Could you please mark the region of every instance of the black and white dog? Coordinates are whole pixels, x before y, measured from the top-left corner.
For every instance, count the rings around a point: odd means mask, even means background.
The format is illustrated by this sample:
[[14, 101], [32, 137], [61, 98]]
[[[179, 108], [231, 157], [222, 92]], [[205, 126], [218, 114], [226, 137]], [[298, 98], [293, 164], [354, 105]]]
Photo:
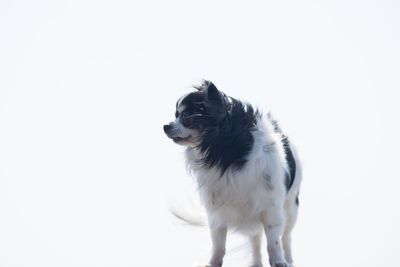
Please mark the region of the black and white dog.
[[175, 121], [163, 126], [166, 135], [176, 143], [187, 147], [186, 152], [187, 163], [197, 180], [201, 200], [206, 209], [212, 240], [212, 256], [207, 266], [218, 267], [222, 266], [227, 230], [232, 229], [242, 232], [248, 237], [252, 251], [252, 266], [262, 267], [261, 250], [262, 233], [265, 232], [270, 265], [274, 267], [290, 267], [293, 263], [291, 248], [291, 232], [296, 220], [299, 205], [298, 196], [302, 174], [295, 150], [275, 120], [268, 114], [265, 118], [250, 105], [228, 96], [217, 89], [213, 83], [205, 80], [201, 86], [195, 87], [196, 90], [180, 98], [176, 105]]

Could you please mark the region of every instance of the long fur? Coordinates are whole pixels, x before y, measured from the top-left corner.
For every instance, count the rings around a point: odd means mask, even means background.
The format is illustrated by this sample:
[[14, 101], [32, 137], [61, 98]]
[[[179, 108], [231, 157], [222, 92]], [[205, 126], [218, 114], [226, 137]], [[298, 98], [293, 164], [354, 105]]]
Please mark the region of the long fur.
[[[292, 262], [290, 247], [290, 233], [294, 225], [297, 216], [299, 188], [302, 177], [301, 168], [296, 151], [288, 138], [283, 132], [278, 123], [269, 113], [265, 117], [250, 105], [228, 96], [221, 92], [210, 82], [206, 81], [194, 92], [179, 100], [177, 104], [176, 121], [168, 126], [164, 126], [167, 135], [175, 141], [187, 146], [185, 153], [187, 164], [197, 181], [200, 198], [206, 209], [214, 246], [221, 248], [214, 251], [209, 266], [222, 265], [224, 240], [223, 229], [229, 229], [238, 231], [246, 235], [251, 239], [260, 236], [263, 230], [266, 232], [271, 266], [288, 267]], [[253, 259], [255, 266], [261, 266], [260, 255]]]

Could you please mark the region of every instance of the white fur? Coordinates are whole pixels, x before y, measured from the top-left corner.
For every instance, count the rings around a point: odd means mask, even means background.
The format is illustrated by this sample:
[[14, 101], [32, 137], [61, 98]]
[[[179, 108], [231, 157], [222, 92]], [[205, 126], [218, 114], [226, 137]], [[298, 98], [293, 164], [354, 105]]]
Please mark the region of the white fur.
[[260, 247], [260, 239], [263, 229], [267, 238], [267, 245], [270, 263], [274, 267], [284, 267], [291, 266], [292, 260], [290, 245], [290, 233], [296, 221], [298, 207], [295, 203], [301, 180], [301, 167], [295, 149], [291, 147], [295, 156], [297, 168], [295, 180], [289, 192], [286, 192], [285, 182], [285, 172], [288, 168], [285, 158], [283, 146], [279, 134], [275, 133], [269, 120], [259, 120], [255, 131], [251, 133], [254, 137], [254, 144], [245, 164], [241, 170], [234, 170], [230, 168], [220, 177], [218, 167], [205, 168], [198, 165], [197, 161], [203, 157], [195, 147], [188, 147], [186, 151], [187, 163], [197, 180], [200, 197], [206, 209], [213, 243], [212, 255], [208, 266], [221, 266], [225, 250], [225, 242], [227, 229], [236, 230], [248, 236], [252, 250], [252, 266], [262, 266]]

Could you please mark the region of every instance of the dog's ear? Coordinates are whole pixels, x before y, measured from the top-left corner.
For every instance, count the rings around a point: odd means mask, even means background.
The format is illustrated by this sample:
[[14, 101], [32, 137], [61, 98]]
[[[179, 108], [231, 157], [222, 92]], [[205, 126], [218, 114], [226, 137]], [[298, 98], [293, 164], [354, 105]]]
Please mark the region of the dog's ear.
[[225, 117], [226, 111], [226, 102], [224, 93], [220, 92], [213, 83], [209, 81], [204, 81], [207, 83], [204, 90], [205, 96], [205, 106], [209, 108], [210, 112], [219, 120]]
[[224, 97], [223, 95], [216, 87], [211, 81], [205, 81], [206, 84], [205, 91], [206, 100], [213, 104], [214, 105], [219, 106], [223, 106], [224, 104]]

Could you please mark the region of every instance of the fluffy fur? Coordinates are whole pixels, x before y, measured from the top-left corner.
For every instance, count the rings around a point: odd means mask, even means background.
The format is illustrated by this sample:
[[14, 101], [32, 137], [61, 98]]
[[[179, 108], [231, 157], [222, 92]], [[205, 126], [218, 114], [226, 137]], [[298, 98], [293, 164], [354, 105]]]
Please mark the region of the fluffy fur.
[[166, 135], [176, 143], [186, 146], [186, 157], [188, 166], [196, 177], [201, 200], [207, 212], [213, 246], [212, 253], [208, 266], [217, 267], [222, 266], [227, 230], [237, 230], [248, 236], [252, 251], [252, 266], [262, 267], [261, 250], [262, 232], [266, 234], [269, 259], [271, 267], [288, 267], [293, 265], [291, 250], [291, 232], [296, 220], [299, 201], [298, 197], [301, 178], [301, 169], [296, 152], [286, 136], [270, 114], [264, 117], [250, 105], [228, 96], [217, 89], [213, 83], [205, 80], [201, 86], [195, 87], [196, 91], [190, 93], [180, 98], [176, 104], [175, 121], [163, 126]]

